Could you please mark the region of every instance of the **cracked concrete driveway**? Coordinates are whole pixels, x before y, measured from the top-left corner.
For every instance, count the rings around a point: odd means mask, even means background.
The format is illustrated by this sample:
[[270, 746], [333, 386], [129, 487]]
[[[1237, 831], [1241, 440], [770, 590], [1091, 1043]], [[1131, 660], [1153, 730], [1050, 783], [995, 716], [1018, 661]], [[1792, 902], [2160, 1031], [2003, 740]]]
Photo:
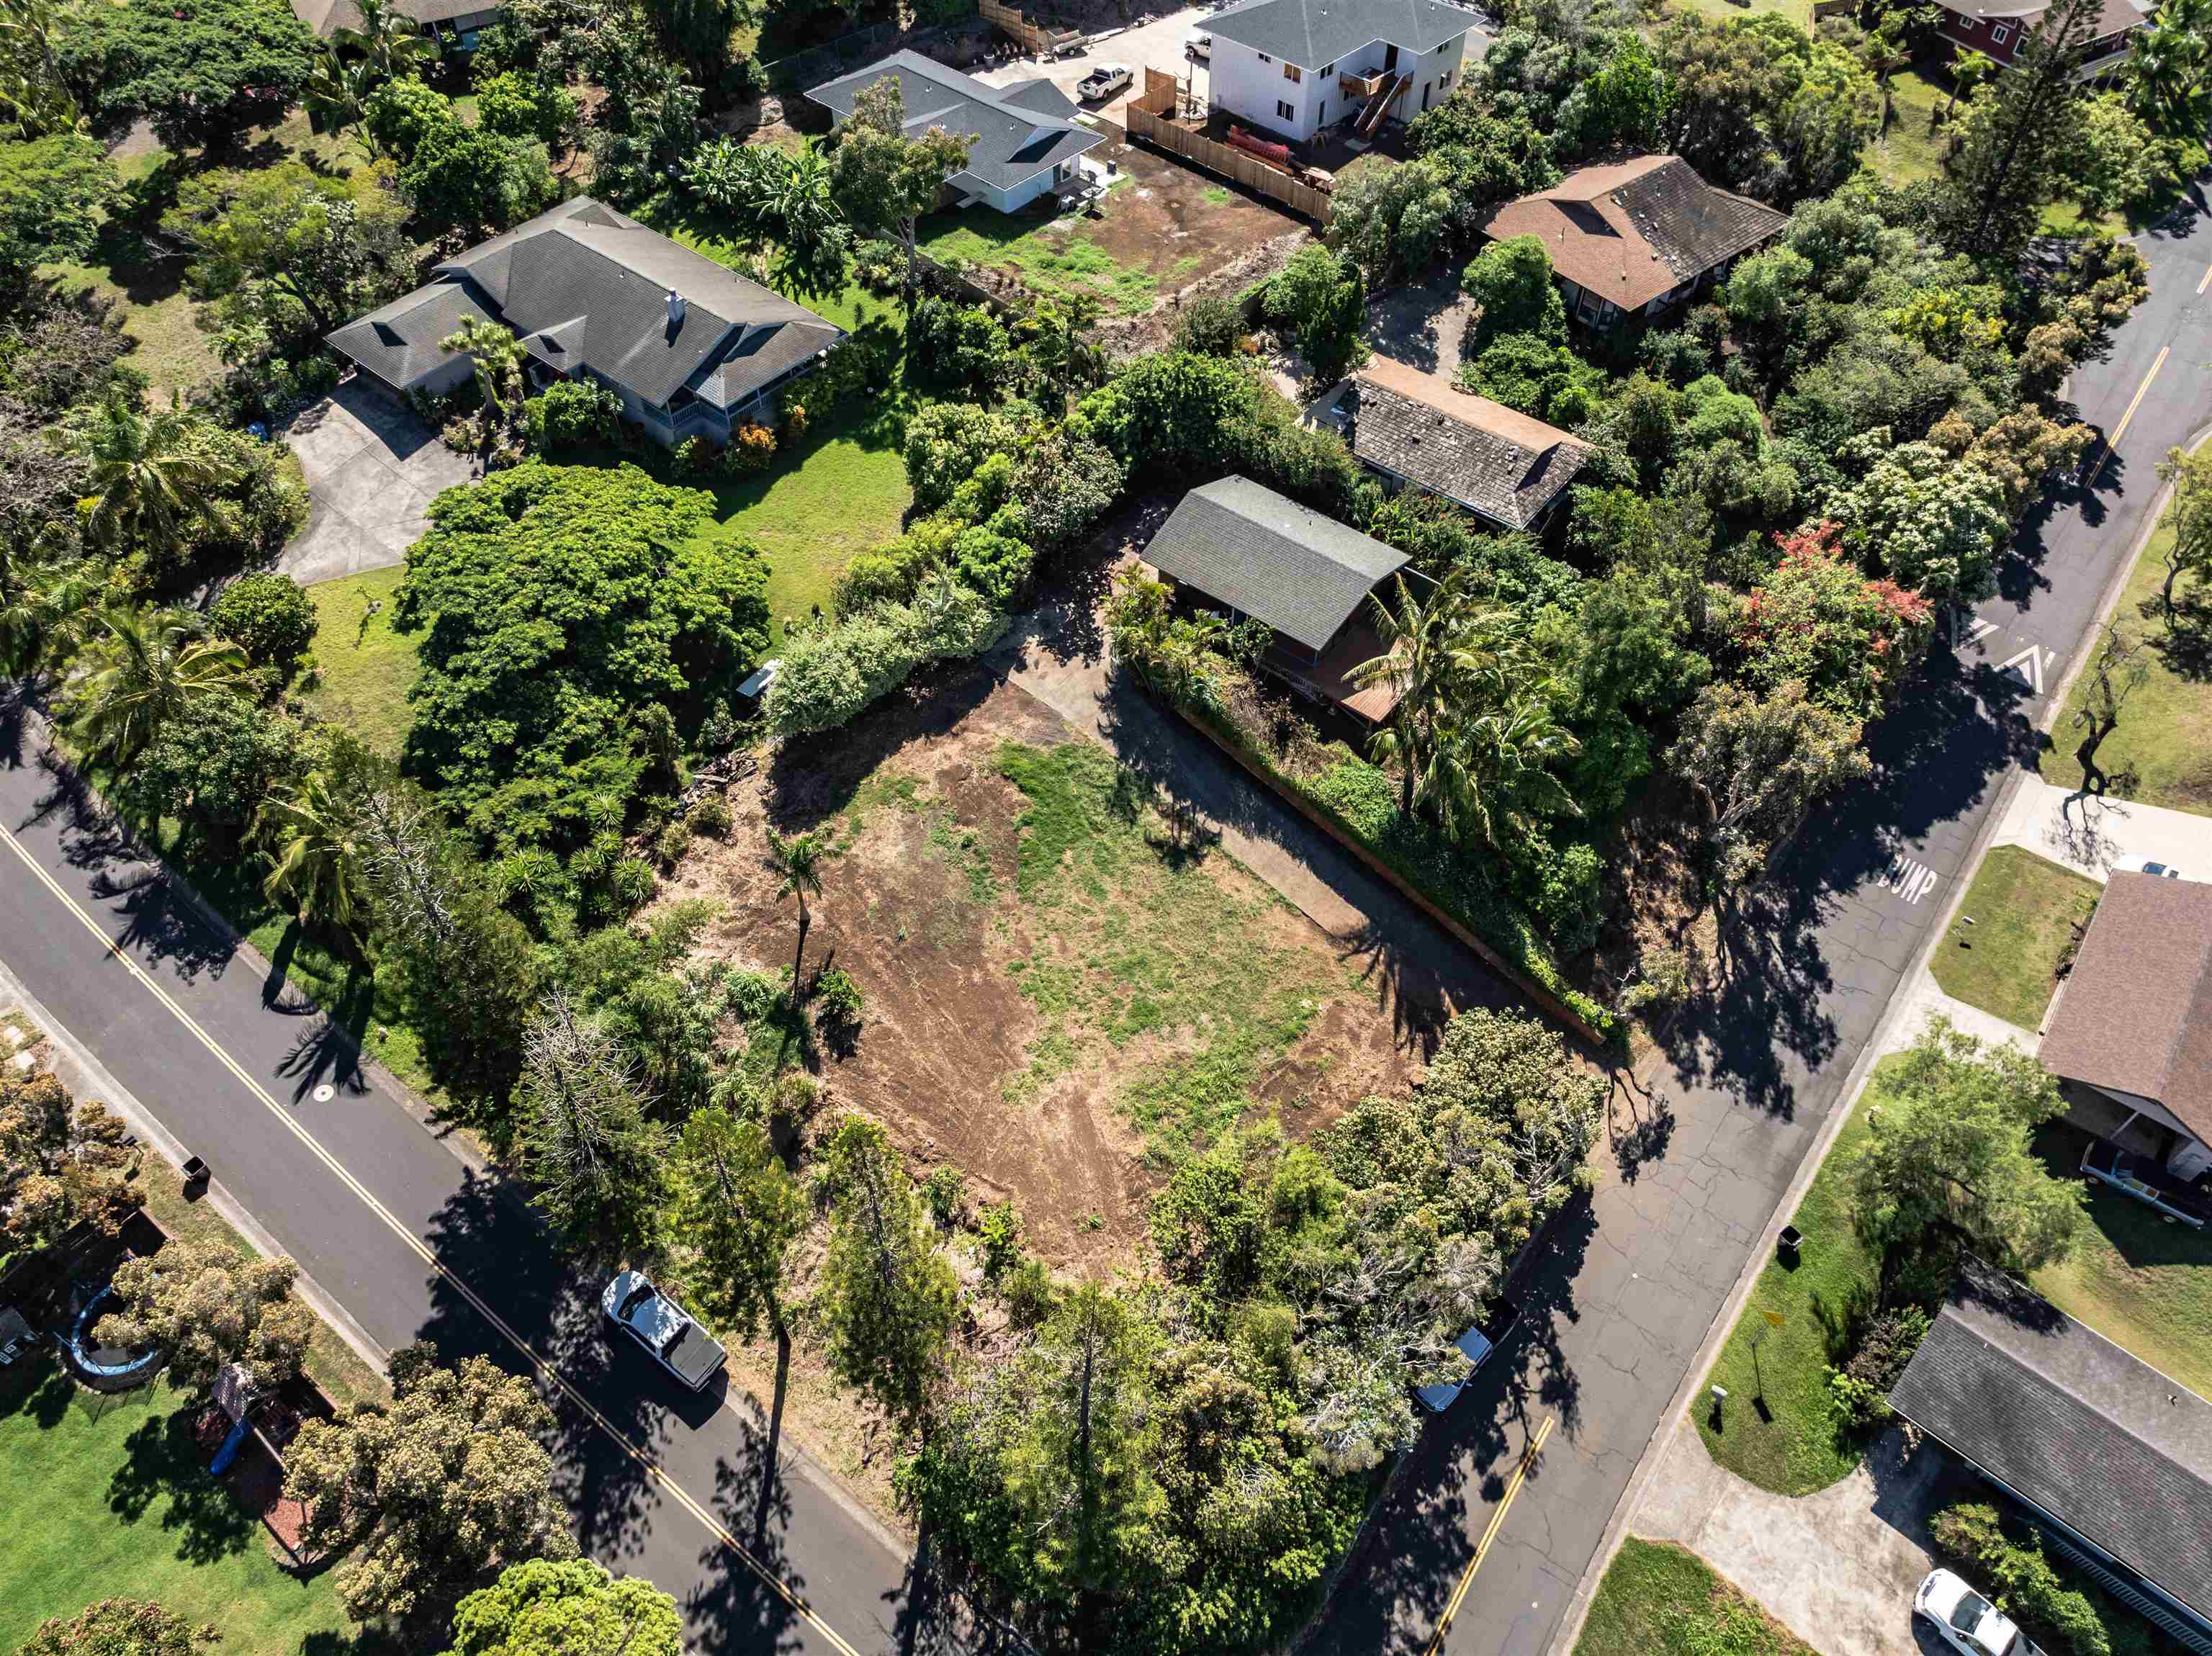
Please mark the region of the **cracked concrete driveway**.
[[356, 380], [341, 385], [333, 396], [301, 413], [282, 434], [301, 463], [311, 502], [308, 525], [283, 552], [277, 567], [305, 585], [398, 564], [427, 526], [424, 513], [431, 500], [445, 488], [471, 481], [478, 474], [471, 459], [445, 448], [435, 431], [412, 412]]

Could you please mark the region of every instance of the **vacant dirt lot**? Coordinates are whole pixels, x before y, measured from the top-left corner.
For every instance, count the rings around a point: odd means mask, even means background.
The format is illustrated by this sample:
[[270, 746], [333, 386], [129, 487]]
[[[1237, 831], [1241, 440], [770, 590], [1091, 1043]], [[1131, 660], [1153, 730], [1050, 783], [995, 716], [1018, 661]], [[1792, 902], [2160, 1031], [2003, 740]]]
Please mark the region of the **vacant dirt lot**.
[[961, 1168], [976, 1200], [1014, 1199], [1033, 1249], [1054, 1265], [1109, 1267], [1134, 1257], [1148, 1194], [1173, 1156], [1258, 1110], [1273, 1110], [1291, 1134], [1304, 1137], [1360, 1095], [1401, 1086], [1418, 1060], [1401, 1046], [1390, 1013], [1327, 937], [1228, 857], [1181, 833], [1108, 755], [1028, 695], [979, 670], [875, 712], [852, 731], [787, 758], [762, 782], [732, 792], [736, 826], [726, 841], [696, 840], [668, 895], [712, 896], [724, 906], [706, 946], [734, 961], [775, 971], [791, 960], [796, 913], [761, 862], [766, 831], [826, 828], [836, 842], [808, 943], [808, 964], [842, 966], [863, 989], [867, 1015], [856, 1051], [820, 1059], [830, 1107], [856, 1107], [885, 1121], [920, 1174], [942, 1162]]

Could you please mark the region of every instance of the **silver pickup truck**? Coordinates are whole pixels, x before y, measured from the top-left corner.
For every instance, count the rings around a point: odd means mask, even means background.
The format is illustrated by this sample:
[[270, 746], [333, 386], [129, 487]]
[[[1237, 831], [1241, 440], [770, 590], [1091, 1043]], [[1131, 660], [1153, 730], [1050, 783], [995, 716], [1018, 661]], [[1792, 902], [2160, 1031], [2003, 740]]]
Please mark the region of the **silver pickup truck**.
[[694, 1392], [702, 1390], [724, 1364], [726, 1352], [685, 1312], [659, 1291], [643, 1273], [633, 1271], [619, 1273], [603, 1291], [602, 1304], [607, 1317], [639, 1343], [678, 1380]]

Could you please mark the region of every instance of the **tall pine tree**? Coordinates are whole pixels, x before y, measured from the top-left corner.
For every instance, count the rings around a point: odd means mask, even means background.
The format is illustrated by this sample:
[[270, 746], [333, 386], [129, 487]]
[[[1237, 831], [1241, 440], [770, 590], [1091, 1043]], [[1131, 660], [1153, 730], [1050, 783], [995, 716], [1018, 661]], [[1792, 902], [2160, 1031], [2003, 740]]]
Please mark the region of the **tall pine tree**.
[[2009, 70], [2000, 73], [1969, 110], [1962, 145], [1950, 164], [1939, 211], [1940, 231], [1949, 246], [1993, 267], [2008, 267], [2016, 261], [2039, 226], [2041, 209], [2062, 187], [2063, 159], [2080, 123], [2082, 86], [2074, 76], [2101, 15], [2101, 0], [2056, 0], [2031, 32]]

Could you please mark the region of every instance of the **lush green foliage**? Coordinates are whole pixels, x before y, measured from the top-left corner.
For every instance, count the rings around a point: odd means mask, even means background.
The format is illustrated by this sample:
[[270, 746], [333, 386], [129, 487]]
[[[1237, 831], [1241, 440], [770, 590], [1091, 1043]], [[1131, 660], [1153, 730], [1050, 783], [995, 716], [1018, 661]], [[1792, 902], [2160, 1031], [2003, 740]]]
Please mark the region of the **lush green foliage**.
[[183, 7], [163, 0], [131, 0], [125, 4], [93, 8], [74, 17], [70, 27], [55, 35], [59, 73], [98, 126], [117, 131], [139, 118], [148, 119], [162, 143], [172, 149], [221, 149], [236, 142], [252, 127], [274, 124], [300, 96], [313, 63], [313, 37], [281, 0], [194, 0]]
[[291, 577], [274, 572], [250, 572], [226, 587], [208, 610], [209, 622], [215, 634], [240, 646], [252, 666], [270, 669], [279, 683], [289, 682], [313, 644], [317, 626], [314, 606], [303, 588]]
[[449, 1656], [564, 1656], [580, 1650], [618, 1649], [629, 1656], [682, 1656], [683, 1623], [674, 1598], [640, 1577], [616, 1577], [592, 1561], [537, 1559], [509, 1565], [495, 1582], [463, 1598], [455, 1611]]

